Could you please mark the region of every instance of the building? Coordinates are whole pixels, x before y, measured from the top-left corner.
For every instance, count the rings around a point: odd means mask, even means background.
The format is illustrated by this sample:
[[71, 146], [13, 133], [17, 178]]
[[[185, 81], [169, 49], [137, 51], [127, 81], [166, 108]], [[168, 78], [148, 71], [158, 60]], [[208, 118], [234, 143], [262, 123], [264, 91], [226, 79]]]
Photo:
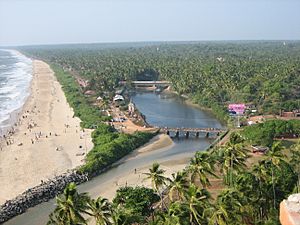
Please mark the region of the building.
[[252, 148], [252, 152], [255, 153], [264, 153], [262, 154], [266, 153], [269, 149], [268, 147], [260, 146], [253, 145], [251, 146]]
[[286, 112], [282, 110], [280, 112], [280, 116], [283, 117], [289, 117], [287, 118], [294, 117], [300, 117], [300, 110], [295, 110], [288, 112]]
[[113, 101], [116, 102], [120, 101], [124, 101], [124, 97], [122, 95], [118, 95], [118, 94], [114, 96]]

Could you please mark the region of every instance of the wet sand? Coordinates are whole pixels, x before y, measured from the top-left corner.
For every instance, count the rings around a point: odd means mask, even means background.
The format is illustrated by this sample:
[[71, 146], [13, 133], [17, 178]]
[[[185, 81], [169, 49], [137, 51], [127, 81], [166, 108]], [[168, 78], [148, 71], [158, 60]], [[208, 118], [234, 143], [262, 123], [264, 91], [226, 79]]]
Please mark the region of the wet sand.
[[27, 189], [37, 185], [42, 181], [76, 167], [83, 163], [84, 155], [87, 152], [93, 147], [91, 140], [91, 130], [81, 131], [79, 118], [73, 118], [74, 113], [67, 102], [60, 85], [56, 79], [53, 72], [47, 64], [41, 61], [33, 60], [33, 78], [31, 84], [31, 93], [27, 101], [19, 115], [19, 119], [12, 135], [1, 142], [2, 149], [0, 152], [0, 204], [7, 200], [15, 197]]
[[[149, 172], [149, 168], [151, 167], [151, 164], [142, 167], [136, 168], [136, 172], [135, 170], [128, 172], [123, 173], [123, 174], [112, 179], [104, 183], [99, 187], [95, 187], [97, 190], [92, 190], [88, 193], [90, 193], [91, 197], [95, 198], [99, 196], [99, 195], [108, 199], [111, 200], [115, 197], [115, 194], [118, 188], [126, 186], [130, 186], [134, 187], [139, 186], [147, 187], [151, 188], [151, 180], [147, 179], [147, 175], [143, 174]], [[165, 176], [171, 178], [172, 173], [175, 173], [184, 169], [189, 161], [187, 158], [184, 162], [180, 163], [177, 160], [164, 162], [160, 163], [160, 168], [165, 170]]]
[[[112, 177], [105, 177], [101, 183], [101, 185], [97, 185], [96, 178], [89, 183], [81, 185], [83, 189], [89, 189], [88, 193], [94, 198], [101, 196], [107, 198], [111, 201], [113, 199], [117, 190], [121, 187], [127, 186], [131, 186], [135, 187], [138, 186], [151, 187], [151, 181], [147, 179], [145, 173], [149, 172], [149, 168], [151, 167], [154, 162], [150, 161], [141, 166], [138, 166], [131, 170], [125, 169], [125, 167], [123, 171], [116, 172], [116, 176]], [[146, 154], [155, 154], [155, 151], [168, 151], [174, 144], [170, 137], [164, 134], [160, 134], [152, 139], [149, 143], [137, 149], [133, 152], [119, 161], [115, 164], [116, 166], [131, 160], [136, 160], [142, 157]], [[161, 161], [159, 162], [161, 169], [165, 170], [165, 177], [171, 177], [172, 173], [175, 173], [184, 169], [189, 162], [191, 157], [186, 157], [184, 153], [177, 156], [176, 159]]]

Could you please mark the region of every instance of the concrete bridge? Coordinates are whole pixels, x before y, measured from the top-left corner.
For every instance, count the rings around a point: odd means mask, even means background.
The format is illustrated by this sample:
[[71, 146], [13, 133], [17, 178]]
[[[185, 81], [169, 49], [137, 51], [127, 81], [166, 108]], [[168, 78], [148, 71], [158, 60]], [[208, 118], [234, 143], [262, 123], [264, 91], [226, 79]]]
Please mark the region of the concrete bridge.
[[213, 135], [215, 137], [219, 136], [221, 132], [222, 132], [226, 131], [224, 129], [216, 128], [174, 128], [162, 127], [160, 128], [161, 132], [162, 132], [170, 136], [171, 136], [171, 132], [175, 134], [174, 137], [175, 137], [179, 138], [180, 134], [182, 134], [187, 138], [188, 138], [192, 135], [196, 136], [194, 137], [198, 137], [201, 135], [199, 134], [204, 134], [204, 137], [208, 138]]
[[[167, 81], [131, 81], [131, 85], [132, 84], [136, 86], [144, 87], [161, 86], [167, 86], [171, 85], [171, 82]], [[126, 81], [119, 81], [119, 84], [122, 85], [126, 84], [128, 82]]]

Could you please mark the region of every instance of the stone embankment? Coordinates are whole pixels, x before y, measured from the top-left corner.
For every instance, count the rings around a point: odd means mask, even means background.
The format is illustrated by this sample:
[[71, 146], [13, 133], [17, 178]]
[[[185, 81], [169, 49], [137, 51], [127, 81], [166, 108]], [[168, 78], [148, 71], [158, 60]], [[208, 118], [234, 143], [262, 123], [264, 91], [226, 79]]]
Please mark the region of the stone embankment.
[[6, 201], [3, 205], [0, 206], [0, 224], [10, 219], [15, 216], [19, 215], [25, 212], [29, 208], [37, 205], [43, 202], [46, 202], [53, 198], [59, 194], [62, 193], [67, 184], [73, 182], [77, 184], [83, 183], [88, 180], [88, 174], [80, 174], [74, 171], [72, 172], [64, 173], [64, 174], [57, 176], [52, 179], [45, 181], [41, 182], [41, 184], [27, 190], [15, 198], [11, 200]]

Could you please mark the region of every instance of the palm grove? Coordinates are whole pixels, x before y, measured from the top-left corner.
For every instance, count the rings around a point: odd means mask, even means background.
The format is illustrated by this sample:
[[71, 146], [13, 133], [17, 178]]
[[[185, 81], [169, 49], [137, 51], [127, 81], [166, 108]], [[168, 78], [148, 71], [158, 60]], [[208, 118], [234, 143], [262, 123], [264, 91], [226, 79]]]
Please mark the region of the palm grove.
[[106, 91], [114, 91], [120, 80], [135, 80], [139, 74], [148, 73], [153, 74], [155, 78], [170, 80], [173, 87], [178, 93], [187, 95], [196, 103], [213, 109], [214, 113], [221, 119], [228, 119], [225, 108], [227, 102], [246, 102], [256, 105], [260, 113], [279, 113], [279, 109], [288, 110], [299, 108], [300, 84], [300, 71], [299, 67], [300, 59], [299, 53], [300, 49], [300, 41], [288, 41], [285, 45], [281, 42], [239, 41], [241, 42], [215, 42], [183, 43], [163, 43], [109, 44], [68, 45], [45, 47], [26, 47], [26, 53], [43, 59], [53, 64], [54, 63], [69, 71], [73, 71], [83, 77], [90, 80], [88, 89], [94, 90], [102, 97]]
[[[113, 128], [101, 123], [108, 119], [93, 105], [93, 101], [85, 96], [72, 75], [78, 75], [90, 81], [86, 89], [95, 90], [96, 94], [104, 97], [104, 101], [108, 101], [110, 97], [105, 97], [112, 94], [118, 88], [120, 80], [130, 81], [146, 73], [151, 74], [156, 78], [170, 80], [174, 89], [180, 94], [185, 94], [196, 103], [211, 108], [220, 119], [227, 121], [226, 104], [230, 102], [246, 102], [257, 106], [259, 113], [278, 113], [280, 109], [289, 110], [299, 108], [300, 84], [299, 54], [300, 42], [290, 42], [285, 45], [280, 42], [209, 42], [207, 43], [150, 43], [110, 45], [85, 45], [42, 47], [26, 47], [26, 54], [43, 59], [51, 64], [66, 94], [67, 99], [75, 111], [75, 115], [81, 118], [83, 128], [97, 127], [93, 133], [94, 148], [88, 153], [85, 164], [78, 170], [93, 176], [100, 173], [114, 162], [151, 138], [154, 134], [138, 133], [131, 135], [117, 133]], [[166, 178], [163, 171], [157, 163], [144, 176], [152, 181], [152, 189], [140, 187], [133, 188], [127, 187], [119, 189], [114, 200], [110, 202], [102, 198], [92, 199], [85, 193], [78, 193], [74, 184], [68, 186], [62, 196], [57, 198], [57, 207], [50, 217], [49, 224], [85, 224], [88, 220], [95, 219], [98, 224], [221, 224], [278, 224], [278, 203], [292, 192], [299, 189], [299, 143], [283, 151], [282, 144], [273, 140], [287, 133], [299, 134], [299, 123], [295, 121], [289, 122], [281, 122], [275, 121], [247, 129], [239, 134], [233, 133], [229, 142], [208, 152], [198, 152], [184, 171], [173, 174], [171, 178]], [[244, 146], [251, 144], [261, 144], [269, 146], [269, 152], [258, 162], [253, 164], [249, 163], [249, 153]], [[222, 191], [212, 195], [209, 191], [212, 179], [223, 179]]]
[[[90, 199], [86, 193], [79, 194], [73, 184], [69, 185], [62, 196], [57, 197], [57, 207], [50, 217], [49, 224], [85, 224], [91, 220], [95, 220], [97, 224], [198, 224], [216, 225], [267, 224], [279, 224], [278, 217], [278, 206], [281, 201], [294, 191], [299, 191], [299, 183], [300, 143], [294, 145], [288, 150], [289, 158], [285, 155], [280, 142], [274, 142], [266, 155], [258, 162], [252, 165], [247, 165], [247, 160], [249, 156], [248, 150], [244, 148], [245, 141], [240, 134], [233, 133], [226, 145], [215, 148], [208, 152], [197, 152], [184, 171], [180, 171], [168, 178], [164, 176], [164, 172], [157, 163], [153, 164], [148, 173], [143, 174], [145, 179], [151, 179], [152, 189], [141, 187], [124, 187], [120, 188], [112, 202], [100, 197], [96, 199]], [[210, 179], [221, 177], [223, 181], [223, 190], [213, 197], [209, 191], [211, 186]]]

